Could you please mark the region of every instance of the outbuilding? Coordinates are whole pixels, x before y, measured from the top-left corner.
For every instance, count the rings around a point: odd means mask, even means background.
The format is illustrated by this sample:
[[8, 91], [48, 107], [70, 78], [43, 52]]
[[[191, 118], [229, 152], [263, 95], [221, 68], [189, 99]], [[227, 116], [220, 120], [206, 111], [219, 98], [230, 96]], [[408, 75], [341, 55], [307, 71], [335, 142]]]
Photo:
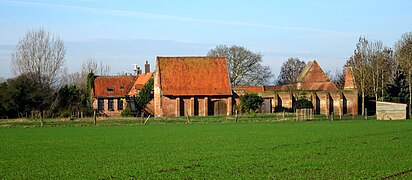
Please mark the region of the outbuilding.
[[401, 103], [388, 102], [380, 101], [376, 101], [376, 116], [377, 120], [403, 120], [407, 118], [407, 104]]

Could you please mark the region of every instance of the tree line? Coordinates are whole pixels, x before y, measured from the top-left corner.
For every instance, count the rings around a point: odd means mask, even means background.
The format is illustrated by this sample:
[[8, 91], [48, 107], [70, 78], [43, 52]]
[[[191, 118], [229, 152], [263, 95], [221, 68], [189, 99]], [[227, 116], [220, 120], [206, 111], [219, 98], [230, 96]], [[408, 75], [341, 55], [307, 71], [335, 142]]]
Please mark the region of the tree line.
[[68, 73], [65, 64], [65, 58], [66, 50], [63, 40], [58, 37], [53, 35], [41, 28], [28, 32], [18, 43], [16, 49], [11, 56], [11, 67], [15, 77], [0, 82], [0, 118], [55, 117], [68, 117], [81, 112], [86, 114], [92, 112], [87, 83], [87, 77], [92, 72], [101, 75], [108, 75], [110, 70], [109, 66], [97, 63], [95, 60], [90, 58], [84, 61], [79, 72], [72, 73]]
[[[91, 85], [86, 82], [91, 82], [90, 73], [98, 75], [109, 75], [110, 67], [97, 62], [93, 59], [88, 59], [83, 62], [80, 71], [70, 74], [64, 66], [66, 49], [62, 40], [41, 28], [28, 32], [19, 42], [15, 51], [11, 56], [11, 63], [13, 72], [16, 77], [6, 80], [0, 79], [0, 118], [11, 118], [41, 116], [67, 117], [76, 112], [92, 112], [92, 98], [90, 92]], [[328, 76], [339, 88], [343, 90], [345, 67], [352, 67], [356, 85], [362, 98], [362, 115], [366, 97], [372, 97], [376, 99], [399, 102], [411, 102], [412, 52], [412, 33], [404, 33], [393, 48], [383, 45], [382, 41], [372, 41], [361, 36], [355, 46], [354, 52], [348, 59], [342, 71], [338, 71], [333, 75], [329, 72], [325, 72]], [[219, 45], [207, 52], [207, 56], [213, 56], [226, 57], [227, 61], [230, 82], [232, 86], [251, 86], [273, 84], [282, 85], [296, 83], [296, 79], [307, 64], [298, 58], [289, 58], [282, 64], [280, 73], [273, 83], [273, 75], [269, 67], [263, 64], [263, 55], [258, 52], [254, 52], [242, 46], [232, 45], [233, 46]]]
[[396, 102], [411, 103], [412, 50], [412, 33], [405, 33], [395, 44], [393, 48], [387, 46], [378, 40], [369, 40], [364, 37], [360, 37], [355, 47], [354, 53], [347, 61], [345, 66], [350, 66], [352, 68], [355, 79], [355, 83], [361, 97], [362, 114], [364, 114], [365, 106], [365, 100], [372, 98], [376, 100], [382, 100]]

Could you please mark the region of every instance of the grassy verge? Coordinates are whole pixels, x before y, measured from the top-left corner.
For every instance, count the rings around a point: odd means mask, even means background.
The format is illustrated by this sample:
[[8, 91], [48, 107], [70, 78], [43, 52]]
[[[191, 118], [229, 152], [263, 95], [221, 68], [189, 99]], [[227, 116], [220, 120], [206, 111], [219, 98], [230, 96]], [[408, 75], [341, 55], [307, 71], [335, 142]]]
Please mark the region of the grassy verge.
[[[135, 117], [124, 118], [120, 117], [101, 117], [97, 118], [97, 126], [112, 126], [135, 125], [142, 125], [147, 120], [146, 124], [185, 124], [189, 123], [196, 124], [223, 123], [229, 123], [268, 122], [296, 122], [295, 114], [287, 113], [284, 115], [282, 112], [277, 114], [269, 114], [239, 115], [236, 120], [235, 116], [210, 116], [202, 117], [204, 116], [186, 117], [164, 117], [160, 118], [156, 117], [145, 118]], [[94, 126], [94, 122], [93, 118], [86, 118], [71, 120], [67, 118], [44, 119], [44, 125], [47, 127], [70, 126]], [[0, 127], [21, 127], [25, 128], [40, 127], [40, 119], [0, 119]], [[355, 116], [347, 115], [330, 117], [332, 116], [319, 115], [315, 115], [313, 119], [306, 121], [328, 121], [351, 120], [365, 120], [365, 116]], [[375, 119], [375, 117], [371, 116], [367, 119]]]
[[[267, 123], [262, 116], [258, 123], [256, 119], [234, 123], [225, 118], [198, 119], [192, 118], [194, 123], [187, 125], [184, 118], [178, 118], [182, 123], [160, 125], [169, 119], [162, 119], [162, 123], [154, 122], [148, 126], [66, 126], [38, 128], [0, 128], [0, 179], [114, 179], [137, 179], [166, 178], [170, 179], [197, 178], [230, 179], [235, 178], [257, 179], [278, 178], [308, 178], [341, 179], [382, 178], [399, 174], [400, 178], [411, 177], [409, 172], [412, 168], [412, 121], [377, 121], [373, 120], [363, 121], [320, 121], [298, 122], [292, 121]], [[221, 123], [202, 123], [202, 122], [217, 121]], [[122, 122], [135, 121], [133, 120], [122, 120]]]

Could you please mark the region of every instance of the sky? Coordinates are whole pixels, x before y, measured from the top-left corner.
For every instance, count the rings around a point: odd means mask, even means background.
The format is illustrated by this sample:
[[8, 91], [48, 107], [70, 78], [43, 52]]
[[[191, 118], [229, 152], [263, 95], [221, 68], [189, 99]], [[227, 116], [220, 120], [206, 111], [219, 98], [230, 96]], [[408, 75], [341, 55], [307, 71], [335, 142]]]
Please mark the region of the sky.
[[147, 0], [122, 1], [118, 0], [109, 1], [103, 0], [42, 0], [36, 1], [0, 0], [0, 77], [9, 78], [15, 76], [10, 67], [10, 58], [18, 43], [28, 31], [36, 30], [41, 27], [62, 39], [66, 47], [65, 65], [70, 73], [78, 71], [85, 60], [91, 58], [111, 67], [111, 74], [115, 75], [133, 71], [133, 64], [143, 65], [148, 60], [154, 70], [156, 56], [205, 56], [209, 50], [219, 45], [238, 45], [263, 55], [263, 64], [269, 66], [276, 78], [279, 74], [282, 63], [291, 57], [296, 57], [306, 62], [316, 59], [323, 69], [332, 73], [341, 70], [348, 58], [352, 55], [359, 37], [363, 36], [370, 40], [381, 40], [387, 47], [393, 47], [395, 43], [404, 33], [412, 31], [412, 1], [404, 0], [385, 1], [381, 0], [304, 0], [286, 1], [264, 0]]

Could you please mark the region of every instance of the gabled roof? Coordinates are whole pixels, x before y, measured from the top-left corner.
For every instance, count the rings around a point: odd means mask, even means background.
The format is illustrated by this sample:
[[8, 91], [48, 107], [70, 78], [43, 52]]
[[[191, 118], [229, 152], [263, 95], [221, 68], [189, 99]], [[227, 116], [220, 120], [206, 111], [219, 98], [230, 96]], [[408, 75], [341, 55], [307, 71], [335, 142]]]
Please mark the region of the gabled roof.
[[133, 85], [136, 80], [136, 76], [96, 76], [94, 80], [93, 96], [96, 97], [125, 97], [129, 92]]
[[159, 74], [159, 80], [163, 95], [180, 96], [205, 95], [232, 95], [228, 74], [228, 70], [225, 57], [157, 57], [157, 70]]
[[309, 62], [302, 71], [300, 75], [298, 76], [297, 81], [298, 82], [329, 82], [329, 79], [323, 71], [319, 65], [316, 60], [312, 60], [314, 61]]
[[153, 75], [153, 72], [145, 74], [139, 74], [137, 77], [137, 78], [130, 91], [128, 94], [130, 96], [134, 96], [136, 95], [138, 90], [141, 90], [144, 86], [149, 80]]
[[356, 86], [354, 78], [353, 73], [352, 67], [346, 67], [345, 74], [344, 90], [345, 89], [356, 89]]

